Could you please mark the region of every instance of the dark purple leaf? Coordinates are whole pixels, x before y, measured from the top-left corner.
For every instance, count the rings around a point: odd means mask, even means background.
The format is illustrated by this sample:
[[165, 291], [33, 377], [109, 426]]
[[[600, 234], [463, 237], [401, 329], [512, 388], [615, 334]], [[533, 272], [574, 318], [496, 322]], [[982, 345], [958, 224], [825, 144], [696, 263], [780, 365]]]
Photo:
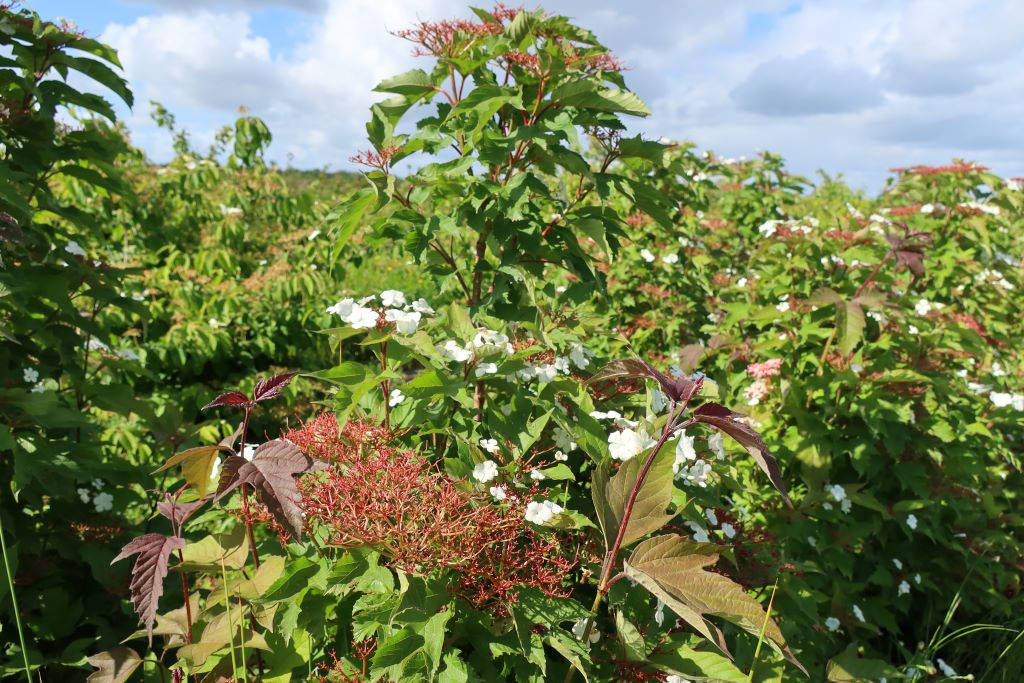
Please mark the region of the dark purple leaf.
[[720, 404], [711, 402], [700, 406], [693, 414], [693, 419], [714, 426], [731, 437], [745, 447], [745, 448], [768, 476], [770, 481], [780, 492], [788, 505], [792, 505], [776, 459], [770, 452], [759, 434], [747, 424], [737, 420], [744, 415], [732, 411]]
[[657, 381], [667, 396], [677, 402], [686, 402], [699, 390], [703, 383], [703, 379], [692, 380], [685, 378], [673, 379], [657, 370], [641, 359], [626, 359], [611, 362], [589, 379], [587, 383], [629, 378], [649, 378]]
[[153, 626], [160, 596], [164, 591], [163, 581], [167, 574], [169, 557], [172, 551], [184, 549], [185, 543], [183, 538], [166, 536], [156, 533], [148, 533], [129, 542], [111, 564], [136, 554], [138, 555], [133, 566], [130, 588], [132, 601], [136, 612], [145, 625], [152, 643]]
[[909, 269], [916, 278], [924, 275], [924, 255], [934, 239], [929, 232], [911, 232], [907, 226], [903, 225], [903, 235], [891, 234], [886, 235], [898, 264]]
[[235, 407], [246, 406], [249, 402], [247, 397], [241, 391], [229, 391], [218, 396], [206, 405], [202, 407], [204, 411], [211, 408], [221, 406], [231, 406]]
[[300, 505], [301, 495], [297, 487], [295, 476], [314, 470], [322, 469], [327, 466], [321, 461], [311, 458], [294, 444], [288, 441], [278, 439], [262, 444], [255, 452], [251, 462], [239, 456], [229, 456], [222, 467], [220, 480], [214, 501], [218, 501], [239, 486], [245, 484], [254, 488], [260, 501], [265, 504], [278, 522], [296, 539], [300, 537], [303, 524]]
[[201, 498], [195, 501], [184, 503], [176, 501], [173, 495], [168, 493], [164, 493], [165, 500], [157, 504], [157, 509], [160, 514], [172, 521], [175, 527], [179, 527], [199, 508], [209, 499]]
[[289, 372], [264, 379], [262, 379], [257, 382], [253, 390], [253, 401], [257, 402], [276, 397], [290, 382], [294, 376], [299, 373], [293, 372]]

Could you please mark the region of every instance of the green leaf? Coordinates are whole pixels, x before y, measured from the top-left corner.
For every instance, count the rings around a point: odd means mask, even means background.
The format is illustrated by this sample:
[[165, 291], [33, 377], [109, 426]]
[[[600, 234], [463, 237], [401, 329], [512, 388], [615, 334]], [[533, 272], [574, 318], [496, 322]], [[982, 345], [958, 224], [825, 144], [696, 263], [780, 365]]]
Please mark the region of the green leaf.
[[384, 80], [375, 87], [373, 91], [392, 93], [408, 96], [422, 97], [435, 92], [435, 86], [429, 74], [421, 69], [414, 69]]
[[672, 639], [662, 644], [648, 657], [648, 661], [662, 671], [689, 679], [706, 679], [728, 683], [749, 683], [749, 678], [727, 657], [712, 651], [697, 650], [682, 642]]
[[208, 535], [196, 543], [189, 542], [182, 551], [183, 562], [172, 568], [183, 571], [213, 571], [219, 574], [222, 560], [226, 568], [240, 569], [246, 565], [249, 553], [249, 544], [244, 525], [237, 524], [227, 533]]
[[[623, 547], [664, 526], [674, 516], [665, 512], [672, 500], [674, 455], [670, 449], [662, 447], [656, 456], [638, 492], [622, 543]], [[592, 495], [599, 522], [608, 548], [613, 545], [623, 518], [626, 505], [646, 459], [638, 456], [624, 462], [614, 476], [609, 476], [609, 466], [607, 462], [600, 464], [594, 471], [592, 479]]]
[[323, 221], [330, 227], [330, 233], [333, 238], [331, 257], [331, 265], [332, 269], [336, 266], [345, 246], [357, 227], [359, 226], [366, 211], [376, 201], [376, 191], [372, 188], [363, 188], [353, 194], [341, 205], [328, 214]]
[[844, 354], [850, 354], [862, 338], [865, 326], [865, 316], [863, 308], [856, 302], [846, 302], [840, 309], [840, 324], [839, 347]]
[[643, 636], [637, 627], [627, 619], [621, 610], [615, 611], [615, 621], [617, 638], [622, 646], [627, 659], [631, 661], [645, 661], [647, 653], [646, 646]]
[[425, 645], [425, 639], [410, 628], [405, 628], [382, 641], [375, 652], [372, 663], [374, 676], [378, 675], [385, 669], [400, 664], [417, 652]]
[[314, 577], [321, 571], [322, 566], [318, 563], [304, 557], [299, 557], [292, 560], [287, 567], [285, 573], [270, 585], [259, 598], [259, 602], [267, 603], [290, 599], [305, 590]]
[[826, 670], [826, 679], [831, 683], [873, 683], [879, 679], [898, 675], [897, 670], [885, 661], [858, 657], [857, 647], [856, 643], [851, 643], [846, 650], [829, 661]]
[[551, 94], [551, 100], [565, 106], [571, 106], [587, 109], [615, 113], [621, 113], [639, 116], [648, 116], [651, 112], [641, 99], [634, 93], [629, 91], [610, 88], [603, 88], [588, 80], [576, 80], [567, 83], [555, 89]]

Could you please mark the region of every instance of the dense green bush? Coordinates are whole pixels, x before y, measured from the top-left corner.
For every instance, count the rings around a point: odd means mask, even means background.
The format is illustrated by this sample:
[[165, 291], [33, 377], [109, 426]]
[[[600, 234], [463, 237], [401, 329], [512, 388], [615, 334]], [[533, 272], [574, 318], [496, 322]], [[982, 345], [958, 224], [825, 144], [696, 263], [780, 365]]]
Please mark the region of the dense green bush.
[[[621, 66], [590, 33], [557, 16], [498, 8], [469, 20], [425, 21], [402, 33], [430, 63], [379, 85], [390, 98], [372, 106], [363, 178], [281, 171], [263, 160], [271, 132], [245, 113], [201, 152], [159, 105], [153, 115], [174, 139], [175, 160], [157, 167], [131, 146], [106, 101], [65, 85], [68, 69], [87, 75], [130, 103], [113, 51], [70, 30], [11, 9], [0, 14], [0, 40], [12, 53], [0, 65], [0, 248], [2, 396], [0, 524], [7, 545], [0, 596], [0, 676], [79, 676], [89, 654], [98, 680], [423, 680], [948, 680], [1014, 681], [1021, 665], [1019, 498], [1024, 388], [1015, 303], [1021, 286], [1023, 186], [970, 163], [900, 169], [876, 198], [827, 177], [817, 183], [789, 174], [778, 156], [728, 161], [677, 143], [627, 136], [621, 117], [648, 113], [622, 80]], [[420, 170], [398, 179], [390, 168], [403, 158]], [[145, 627], [133, 634], [123, 626], [138, 613]]]

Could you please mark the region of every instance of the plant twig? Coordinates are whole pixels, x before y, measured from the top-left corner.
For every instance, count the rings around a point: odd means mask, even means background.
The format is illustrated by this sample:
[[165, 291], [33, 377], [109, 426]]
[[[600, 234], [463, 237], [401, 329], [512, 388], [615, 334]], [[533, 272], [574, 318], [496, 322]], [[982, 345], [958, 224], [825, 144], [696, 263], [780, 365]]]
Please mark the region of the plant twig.
[[32, 682], [25, 641], [12, 575], [8, 558], [2, 523], [0, 525], [0, 550], [2, 554], [7, 581], [18, 634], [26, 680], [30, 683]]

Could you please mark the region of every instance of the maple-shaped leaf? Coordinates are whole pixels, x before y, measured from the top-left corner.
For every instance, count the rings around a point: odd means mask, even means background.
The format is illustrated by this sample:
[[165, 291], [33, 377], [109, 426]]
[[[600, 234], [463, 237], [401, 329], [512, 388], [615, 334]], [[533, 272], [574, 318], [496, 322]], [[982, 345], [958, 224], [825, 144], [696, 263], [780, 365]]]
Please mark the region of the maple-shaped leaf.
[[201, 498], [197, 500], [183, 503], [176, 500], [172, 494], [168, 493], [163, 493], [165, 500], [157, 503], [157, 511], [163, 516], [172, 521], [175, 528], [180, 528], [183, 523], [199, 508], [209, 499]]
[[288, 385], [297, 372], [288, 372], [271, 377], [266, 379], [262, 379], [257, 382], [253, 390], [253, 402], [257, 402], [273, 398], [279, 395], [282, 390]]
[[234, 406], [232, 407], [247, 406], [249, 403], [249, 398], [240, 391], [234, 390], [219, 395], [211, 401], [202, 407], [203, 411], [214, 407], [223, 406]]
[[153, 624], [159, 601], [164, 589], [163, 581], [168, 572], [168, 562], [171, 552], [185, 547], [185, 540], [179, 537], [170, 537], [155, 533], [149, 533], [130, 541], [110, 564], [115, 563], [132, 555], [138, 555], [133, 566], [130, 588], [132, 601], [136, 612], [145, 625], [151, 644]]
[[703, 382], [702, 378], [695, 379], [683, 378], [674, 379], [662, 373], [641, 359], [627, 359], [613, 361], [604, 367], [587, 381], [591, 383], [623, 378], [648, 378], [656, 380], [665, 394], [673, 401], [687, 403], [700, 389]]
[[87, 662], [98, 669], [87, 678], [87, 683], [122, 683], [127, 680], [143, 661], [136, 651], [128, 647], [120, 646], [107, 651], [96, 654], [87, 658]]
[[772, 484], [779, 490], [787, 504], [792, 508], [792, 504], [778, 464], [761, 437], [751, 426], [738, 420], [744, 415], [735, 412], [717, 403], [710, 402], [700, 406], [693, 414], [693, 419], [713, 426], [727, 434], [743, 446], [768, 476]]
[[326, 464], [307, 455], [296, 445], [286, 440], [276, 439], [261, 445], [254, 453], [251, 462], [234, 455], [227, 458], [222, 467], [220, 480], [214, 501], [218, 501], [243, 483], [254, 488], [259, 499], [270, 511], [278, 522], [296, 539], [300, 537], [303, 524], [300, 506], [301, 495], [298, 490], [295, 477], [309, 471], [324, 468]]
[[933, 236], [928, 232], [911, 232], [908, 227], [904, 225], [904, 235], [888, 234], [886, 235], [898, 264], [907, 267], [915, 277], [922, 277], [925, 272], [923, 261], [926, 250], [932, 244]]
[[693, 628], [716, 644], [721, 642], [718, 630], [705, 617], [709, 615], [722, 617], [738, 625], [757, 637], [764, 628], [764, 637], [782, 654], [807, 674], [806, 670], [792, 654], [778, 625], [766, 615], [761, 605], [746, 593], [742, 586], [723, 575], [707, 570], [718, 561], [718, 548], [712, 544], [700, 544], [678, 535], [668, 534], [642, 541], [624, 563], [625, 574], [656, 596]]

